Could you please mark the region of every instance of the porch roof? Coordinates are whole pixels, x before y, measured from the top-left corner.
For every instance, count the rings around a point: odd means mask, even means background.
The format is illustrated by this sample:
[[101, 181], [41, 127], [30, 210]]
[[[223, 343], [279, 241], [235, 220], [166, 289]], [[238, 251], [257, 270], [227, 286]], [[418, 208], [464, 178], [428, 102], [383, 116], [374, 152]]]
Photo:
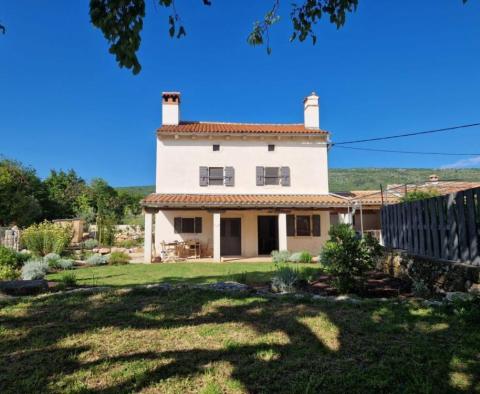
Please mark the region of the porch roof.
[[297, 194], [293, 195], [281, 194], [173, 194], [153, 193], [146, 197], [142, 202], [142, 206], [154, 208], [324, 208], [347, 207], [349, 204], [349, 200], [341, 196], [330, 194], [317, 195]]

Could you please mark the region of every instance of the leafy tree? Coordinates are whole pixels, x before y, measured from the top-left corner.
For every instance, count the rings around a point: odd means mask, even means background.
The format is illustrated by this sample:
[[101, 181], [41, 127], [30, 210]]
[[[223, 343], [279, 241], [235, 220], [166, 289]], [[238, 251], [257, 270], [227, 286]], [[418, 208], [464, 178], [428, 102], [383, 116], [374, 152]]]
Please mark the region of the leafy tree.
[[[134, 74], [138, 74], [141, 70], [141, 66], [137, 56], [141, 41], [141, 32], [146, 11], [145, 0], [90, 0], [90, 12], [91, 22], [100, 29], [110, 44], [109, 52], [115, 56], [119, 66], [131, 69]], [[313, 28], [320, 20], [324, 16], [338, 28], [344, 26], [348, 14], [357, 10], [359, 0], [303, 0], [298, 4], [294, 3], [290, 5], [290, 13], [289, 17], [292, 23], [292, 33], [289, 41], [297, 40], [303, 42], [309, 37], [314, 45], [318, 39]], [[280, 21], [280, 6], [281, 0], [271, 0], [271, 6], [262, 19], [256, 21], [252, 30], [247, 39], [252, 46], [266, 44], [267, 52], [271, 52], [269, 41], [269, 31], [272, 25]], [[176, 0], [153, 0], [161, 6], [170, 9], [168, 20], [170, 37], [180, 38], [186, 35], [186, 30], [176, 9]], [[213, 0], [199, 0], [206, 6], [210, 6]], [[461, 0], [464, 4], [469, 0]]]
[[47, 195], [47, 205], [45, 208], [45, 215], [47, 219], [66, 218], [71, 218], [77, 216], [79, 202], [79, 198], [86, 193], [86, 185], [84, 180], [76, 174], [76, 173], [73, 169], [67, 172], [51, 170], [50, 175], [44, 180], [44, 184]]
[[124, 214], [124, 205], [122, 201], [119, 197], [118, 192], [108, 184], [104, 179], [97, 178], [92, 181], [90, 187], [90, 199], [95, 215], [97, 227], [97, 235], [98, 241], [102, 244], [110, 245], [113, 244], [114, 238], [114, 225], [122, 219]]
[[90, 202], [97, 216], [104, 217], [110, 216], [116, 220], [120, 220], [123, 217], [124, 207], [118, 195], [118, 192], [104, 180], [100, 178], [94, 178], [90, 185]]
[[403, 202], [409, 202], [422, 200], [438, 196], [439, 192], [435, 189], [428, 189], [426, 190], [416, 190], [409, 192], [406, 193], [400, 200]]
[[119, 191], [118, 194], [122, 207], [123, 205], [124, 213], [123, 211], [124, 216], [133, 215], [139, 215], [142, 211], [140, 201], [143, 197], [143, 195], [139, 193], [135, 193], [124, 191]]
[[31, 168], [23, 166], [21, 163], [6, 159], [0, 160], [0, 225], [6, 226], [14, 224], [21, 226], [26, 226], [42, 218], [42, 204], [45, 198], [41, 181], [37, 176], [35, 170]]
[[[110, 44], [109, 52], [115, 55], [119, 66], [131, 69], [135, 75], [140, 72], [141, 67], [136, 54], [140, 46], [145, 12], [145, 0], [90, 0], [90, 14], [92, 23], [101, 30]], [[358, 5], [358, 0], [304, 0], [299, 4], [291, 4], [290, 17], [293, 26], [293, 30], [290, 40], [296, 40], [303, 41], [309, 37], [315, 45], [317, 38], [313, 28], [323, 15], [327, 15], [331, 23], [333, 23], [339, 28], [344, 25], [347, 13], [355, 11]], [[279, 11], [281, 0], [272, 0], [272, 5], [265, 15], [263, 19], [256, 21], [252, 30], [247, 39], [251, 45], [260, 45], [266, 43], [268, 53], [272, 52], [269, 43], [269, 30], [271, 26], [280, 20]], [[168, 8], [171, 12], [168, 18], [170, 37], [180, 38], [186, 35], [186, 30], [177, 12], [175, 0], [157, 0], [160, 6]], [[210, 6], [213, 2], [210, 0], [199, 0], [206, 6]]]

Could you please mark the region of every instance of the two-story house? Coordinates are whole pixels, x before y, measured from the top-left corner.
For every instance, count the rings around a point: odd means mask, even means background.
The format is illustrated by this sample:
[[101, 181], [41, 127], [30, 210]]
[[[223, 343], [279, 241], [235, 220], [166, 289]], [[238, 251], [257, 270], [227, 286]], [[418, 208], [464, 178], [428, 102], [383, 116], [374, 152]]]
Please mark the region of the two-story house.
[[198, 240], [205, 254], [220, 262], [222, 256], [237, 256], [250, 257], [270, 254], [273, 250], [308, 251], [317, 254], [327, 239], [332, 209], [345, 209], [347, 203], [344, 197], [328, 193], [328, 159], [329, 133], [320, 128], [319, 97], [314, 93], [304, 99], [304, 122], [297, 124], [261, 124], [185, 121], [180, 118], [181, 95], [177, 92], [163, 92], [162, 97], [162, 125], [157, 131], [156, 192], [146, 197], [142, 202], [145, 214], [145, 259], [149, 262], [160, 253], [162, 242]]

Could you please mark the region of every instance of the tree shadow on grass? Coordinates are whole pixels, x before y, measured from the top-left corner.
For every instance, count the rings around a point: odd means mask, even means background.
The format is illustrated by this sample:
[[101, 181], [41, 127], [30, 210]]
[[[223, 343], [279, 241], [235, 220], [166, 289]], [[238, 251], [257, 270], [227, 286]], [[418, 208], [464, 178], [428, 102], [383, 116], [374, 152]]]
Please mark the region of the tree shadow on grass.
[[[20, 298], [5, 304], [10, 310], [0, 316], [3, 338], [0, 347], [0, 392], [26, 392], [42, 386], [47, 391], [110, 393], [135, 392], [147, 389], [163, 393], [171, 381], [191, 382], [190, 391], [201, 391], [203, 382], [200, 378], [215, 369], [219, 363], [230, 368], [225, 379], [239, 383], [234, 389], [214, 375], [215, 385], [226, 391], [288, 393], [325, 392], [460, 392], [474, 389], [480, 378], [479, 336], [473, 333], [473, 327], [463, 325], [439, 312], [429, 312], [409, 304], [380, 303], [374, 302], [358, 305], [323, 303], [310, 303], [293, 299], [272, 299], [256, 296], [231, 295], [201, 290], [181, 289], [170, 291], [146, 289], [132, 289], [92, 295], [68, 295], [33, 299], [24, 307]], [[96, 384], [94, 379], [85, 384], [80, 378], [97, 374], [100, 383]], [[110, 379], [108, 375], [120, 369], [128, 372], [115, 379]], [[139, 364], [144, 367], [134, 373], [128, 373], [129, 366]], [[133, 349], [123, 343], [124, 335], [131, 338]], [[20, 308], [21, 313], [15, 314], [15, 308]]]

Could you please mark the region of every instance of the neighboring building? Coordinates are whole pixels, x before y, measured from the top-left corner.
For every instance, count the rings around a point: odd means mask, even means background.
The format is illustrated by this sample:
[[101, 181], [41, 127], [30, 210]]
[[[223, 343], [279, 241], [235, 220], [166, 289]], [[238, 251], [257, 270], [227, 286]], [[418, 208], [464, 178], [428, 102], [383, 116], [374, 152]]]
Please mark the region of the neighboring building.
[[441, 195], [445, 195], [474, 188], [480, 187], [480, 182], [470, 182], [454, 180], [440, 180], [436, 174], [432, 174], [426, 182], [419, 184], [390, 184], [385, 187], [383, 191], [377, 190], [353, 191], [338, 194], [350, 200], [349, 209], [346, 213], [337, 215], [336, 213], [331, 215], [331, 224], [342, 222], [351, 223], [358, 232], [372, 232], [378, 237], [380, 236], [381, 224], [381, 219], [380, 210], [382, 205], [400, 203], [405, 194], [417, 191], [432, 191], [436, 194]]
[[[258, 124], [182, 121], [180, 117], [180, 92], [164, 92], [162, 96], [162, 125], [157, 131], [156, 193], [150, 195], [142, 201], [145, 213], [145, 246], [146, 260], [150, 261], [152, 256], [158, 256], [163, 242], [199, 240], [204, 255], [211, 255], [216, 262], [223, 256], [245, 256], [269, 255], [273, 250], [306, 250], [317, 254], [327, 239], [330, 222], [330, 211], [336, 209], [345, 210], [349, 199], [328, 192], [328, 159], [329, 133], [319, 127], [319, 97], [314, 92], [304, 100], [304, 122], [300, 124]], [[154, 228], [154, 240], [152, 253], [152, 232]]]

